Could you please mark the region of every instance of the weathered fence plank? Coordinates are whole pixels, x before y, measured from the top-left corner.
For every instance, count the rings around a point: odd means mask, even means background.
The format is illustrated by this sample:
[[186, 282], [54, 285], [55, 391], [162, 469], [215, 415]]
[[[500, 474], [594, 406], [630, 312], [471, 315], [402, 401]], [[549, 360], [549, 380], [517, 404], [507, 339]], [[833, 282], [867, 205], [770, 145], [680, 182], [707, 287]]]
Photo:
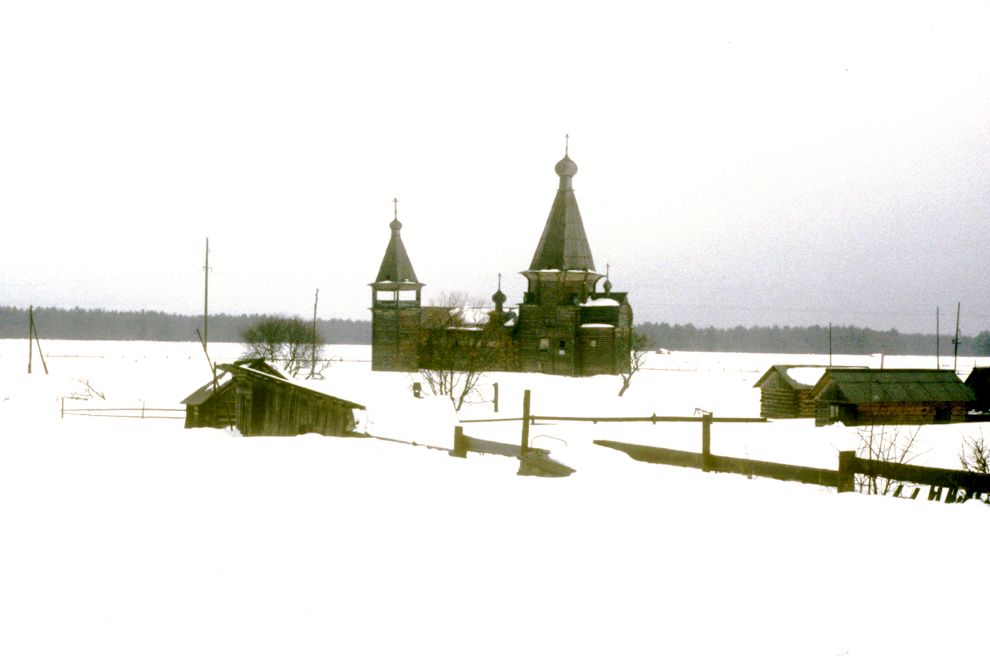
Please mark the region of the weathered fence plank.
[[971, 490], [975, 493], [990, 492], [990, 475], [960, 470], [945, 469], [856, 458], [855, 473], [872, 477], [874, 476], [894, 480], [949, 489], [953, 488]]
[[698, 469], [702, 469], [702, 455], [698, 453], [655, 447], [605, 440], [595, 440], [594, 444], [621, 451], [636, 460], [654, 464], [664, 464]]
[[839, 473], [833, 470], [731, 457], [712, 455], [711, 459], [714, 471], [766, 478], [777, 480], [820, 485], [828, 487], [838, 487]]

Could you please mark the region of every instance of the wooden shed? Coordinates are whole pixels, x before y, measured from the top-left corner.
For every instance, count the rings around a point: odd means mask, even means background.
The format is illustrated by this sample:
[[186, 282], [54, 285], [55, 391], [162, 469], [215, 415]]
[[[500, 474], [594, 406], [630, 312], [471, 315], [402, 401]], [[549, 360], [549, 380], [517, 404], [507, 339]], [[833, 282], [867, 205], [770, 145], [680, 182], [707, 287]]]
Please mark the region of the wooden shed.
[[973, 392], [975, 397], [970, 407], [977, 412], [990, 413], [990, 367], [975, 367], [967, 378], [965, 383]]
[[804, 365], [772, 365], [753, 386], [761, 389], [761, 401], [760, 416], [768, 418], [809, 418], [815, 416], [815, 406], [811, 391], [814, 385], [825, 372], [825, 367]]
[[815, 417], [817, 427], [841, 421], [847, 426], [908, 424], [950, 423], [966, 421], [967, 409], [974, 398], [973, 392], [950, 370], [912, 369], [833, 369], [829, 368], [811, 391], [816, 407]]
[[362, 405], [320, 392], [291, 379], [284, 372], [260, 359], [253, 359], [218, 366], [220, 373], [215, 384], [212, 380], [182, 401], [186, 406], [186, 428], [203, 427], [222, 428], [234, 426], [245, 436], [261, 435], [284, 436], [312, 433], [341, 436], [351, 434], [356, 424], [354, 410], [365, 409]]

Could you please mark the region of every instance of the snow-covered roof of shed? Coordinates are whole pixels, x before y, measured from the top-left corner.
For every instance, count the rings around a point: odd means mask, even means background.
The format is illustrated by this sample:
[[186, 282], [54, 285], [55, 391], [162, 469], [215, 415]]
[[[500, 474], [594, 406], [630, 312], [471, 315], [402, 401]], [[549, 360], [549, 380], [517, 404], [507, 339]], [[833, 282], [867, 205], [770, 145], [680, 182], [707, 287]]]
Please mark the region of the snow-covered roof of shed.
[[232, 381], [233, 377], [226, 370], [216, 377], [216, 384], [211, 380], [196, 390], [191, 394], [179, 403], [186, 405], [196, 406], [200, 405], [206, 401]]
[[356, 408], [365, 409], [365, 406], [328, 393], [320, 389], [314, 384], [309, 384], [304, 381], [297, 380], [292, 378], [286, 378], [253, 368], [247, 364], [235, 364], [233, 365], [220, 365], [228, 371], [237, 368], [256, 376], [272, 380], [282, 384], [290, 385], [343, 403]]
[[818, 382], [825, 371], [826, 367], [798, 366], [788, 368], [787, 373], [793, 380], [802, 385], [813, 386]]
[[599, 298], [595, 299], [588, 299], [585, 303], [581, 303], [581, 307], [605, 307], [618, 306], [621, 304], [618, 300], [611, 298]]

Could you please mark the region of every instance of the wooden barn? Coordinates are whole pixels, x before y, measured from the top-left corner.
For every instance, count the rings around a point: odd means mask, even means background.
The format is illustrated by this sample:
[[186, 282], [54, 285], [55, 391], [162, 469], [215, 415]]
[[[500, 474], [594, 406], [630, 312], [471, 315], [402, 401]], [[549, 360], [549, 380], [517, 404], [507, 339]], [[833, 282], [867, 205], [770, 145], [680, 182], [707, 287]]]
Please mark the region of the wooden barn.
[[970, 407], [977, 412], [990, 413], [990, 367], [975, 367], [967, 378], [965, 384], [973, 391], [975, 398]]
[[820, 366], [794, 365], [774, 365], [753, 385], [761, 390], [761, 401], [760, 416], [767, 418], [809, 418], [815, 416], [815, 405], [811, 390], [825, 372], [825, 368]]
[[220, 366], [216, 385], [212, 380], [182, 401], [186, 408], [186, 428], [204, 427], [221, 428], [234, 426], [245, 436], [263, 435], [287, 436], [309, 433], [341, 436], [351, 434], [356, 424], [354, 410], [364, 409], [364, 406], [311, 389], [288, 377], [284, 372], [260, 359], [253, 359]]
[[950, 370], [912, 369], [833, 369], [829, 368], [811, 392], [816, 404], [815, 418], [817, 427], [841, 421], [848, 426], [908, 424], [953, 423], [966, 421], [967, 409], [974, 398], [973, 392]]

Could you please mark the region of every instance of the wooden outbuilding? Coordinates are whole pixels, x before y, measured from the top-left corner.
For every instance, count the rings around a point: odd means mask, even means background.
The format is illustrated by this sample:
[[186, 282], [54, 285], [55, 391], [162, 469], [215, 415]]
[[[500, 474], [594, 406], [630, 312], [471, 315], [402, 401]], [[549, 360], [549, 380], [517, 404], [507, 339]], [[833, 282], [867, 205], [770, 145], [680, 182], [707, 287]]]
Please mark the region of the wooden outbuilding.
[[990, 413], [990, 367], [975, 367], [967, 378], [965, 383], [974, 393], [974, 400], [970, 407], [973, 411], [984, 413]]
[[968, 405], [974, 400], [974, 393], [950, 370], [914, 369], [835, 369], [829, 368], [811, 391], [816, 407], [815, 417], [817, 426], [840, 422], [848, 426], [910, 424], [953, 423], [966, 421]]
[[815, 416], [815, 403], [810, 391], [825, 372], [825, 367], [802, 365], [772, 365], [754, 385], [761, 390], [761, 401], [760, 416], [767, 418], [809, 418]]
[[182, 401], [186, 408], [185, 428], [206, 427], [218, 428], [235, 427], [245, 436], [263, 435], [288, 436], [309, 433], [340, 436], [351, 434], [356, 426], [355, 410], [363, 410], [364, 406], [315, 390], [289, 378], [284, 372], [261, 359], [252, 359], [218, 366], [219, 374], [215, 383], [211, 380]]

